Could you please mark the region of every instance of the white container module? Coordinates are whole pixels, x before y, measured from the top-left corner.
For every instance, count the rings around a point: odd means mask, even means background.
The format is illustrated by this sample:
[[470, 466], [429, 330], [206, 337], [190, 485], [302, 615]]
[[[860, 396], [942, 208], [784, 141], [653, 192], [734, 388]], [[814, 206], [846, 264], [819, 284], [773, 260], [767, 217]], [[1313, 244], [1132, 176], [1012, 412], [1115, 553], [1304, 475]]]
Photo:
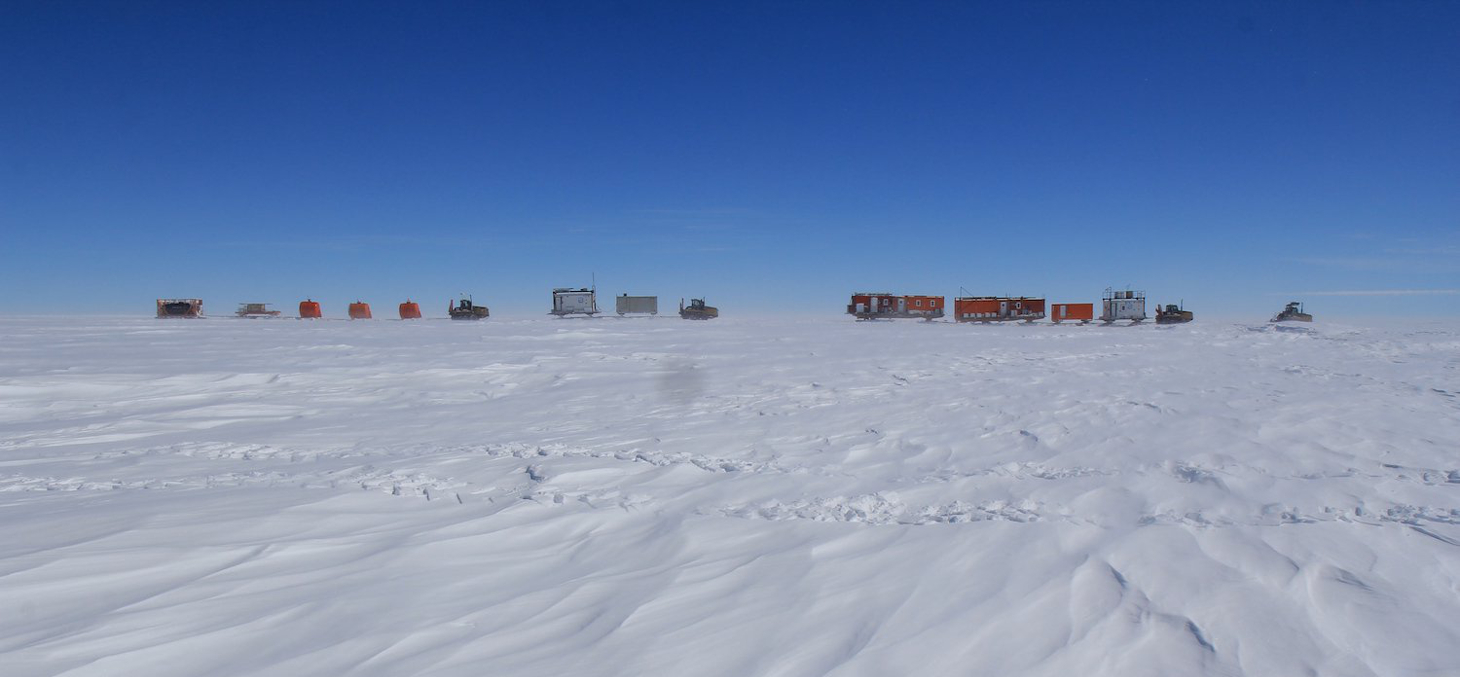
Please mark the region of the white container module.
[[551, 314], [561, 316], [574, 314], [593, 315], [599, 312], [596, 303], [596, 293], [594, 289], [581, 288], [577, 289], [567, 288], [558, 288], [553, 290], [553, 307]]
[[1120, 320], [1131, 320], [1137, 323], [1147, 318], [1145, 293], [1141, 291], [1121, 290], [1113, 290], [1109, 288], [1102, 294], [1102, 312], [1099, 320], [1108, 323]]
[[616, 297], [616, 311], [618, 315], [635, 314], [644, 314], [657, 315], [658, 309], [658, 303], [657, 296], [631, 296], [626, 293]]

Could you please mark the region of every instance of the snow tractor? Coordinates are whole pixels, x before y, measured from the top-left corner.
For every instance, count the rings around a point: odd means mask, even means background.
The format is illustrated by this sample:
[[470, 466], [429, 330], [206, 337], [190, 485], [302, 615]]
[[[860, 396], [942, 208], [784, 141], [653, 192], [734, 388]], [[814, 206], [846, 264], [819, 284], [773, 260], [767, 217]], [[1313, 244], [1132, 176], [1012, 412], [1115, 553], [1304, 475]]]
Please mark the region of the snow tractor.
[[1187, 323], [1194, 320], [1194, 314], [1190, 311], [1185, 311], [1183, 307], [1175, 304], [1168, 304], [1163, 308], [1158, 304], [1156, 311], [1156, 324], [1172, 324]]
[[489, 309], [485, 306], [479, 305], [475, 305], [470, 296], [466, 298], [460, 299], [455, 306], [448, 306], [448, 313], [451, 319], [456, 320], [478, 320], [487, 318], [489, 315]]
[[691, 299], [688, 307], [681, 298], [679, 315], [684, 319], [695, 320], [704, 320], [713, 319], [718, 317], [718, 309], [715, 307], [707, 306], [703, 299]]
[[1274, 323], [1294, 321], [1301, 322], [1312, 322], [1312, 316], [1304, 312], [1302, 303], [1295, 301], [1287, 304], [1283, 311], [1274, 316], [1270, 321]]

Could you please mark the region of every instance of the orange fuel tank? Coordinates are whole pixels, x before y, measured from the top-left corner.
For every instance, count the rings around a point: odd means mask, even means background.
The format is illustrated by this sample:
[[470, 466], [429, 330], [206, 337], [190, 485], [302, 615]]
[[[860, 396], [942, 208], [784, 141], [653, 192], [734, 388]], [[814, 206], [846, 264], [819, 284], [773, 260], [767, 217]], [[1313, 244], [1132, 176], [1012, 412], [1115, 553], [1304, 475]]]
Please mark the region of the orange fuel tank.
[[419, 319], [422, 317], [419, 304], [409, 300], [399, 305], [399, 315], [401, 320], [412, 319]]
[[372, 319], [372, 314], [368, 303], [358, 301], [349, 305], [348, 311], [350, 319]]
[[320, 304], [311, 300], [307, 300], [299, 303], [299, 317], [302, 319], [315, 319], [322, 318], [322, 313]]

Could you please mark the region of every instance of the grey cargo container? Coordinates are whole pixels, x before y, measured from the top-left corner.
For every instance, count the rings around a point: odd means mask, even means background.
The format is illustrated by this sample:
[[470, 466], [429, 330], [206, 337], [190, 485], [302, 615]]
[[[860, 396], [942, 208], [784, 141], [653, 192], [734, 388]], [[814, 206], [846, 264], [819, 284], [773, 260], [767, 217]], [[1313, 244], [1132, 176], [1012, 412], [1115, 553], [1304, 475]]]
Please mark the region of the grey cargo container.
[[645, 313], [657, 316], [658, 306], [657, 296], [630, 296], [626, 293], [616, 297], [616, 312], [620, 315], [635, 313]]

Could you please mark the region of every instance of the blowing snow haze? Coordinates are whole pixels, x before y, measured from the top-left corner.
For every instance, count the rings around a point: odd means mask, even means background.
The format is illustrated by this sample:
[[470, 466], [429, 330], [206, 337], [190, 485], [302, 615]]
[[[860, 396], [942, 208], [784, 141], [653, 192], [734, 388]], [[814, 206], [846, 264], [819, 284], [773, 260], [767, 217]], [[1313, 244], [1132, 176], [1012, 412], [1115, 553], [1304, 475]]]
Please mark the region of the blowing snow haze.
[[2, 677], [536, 675], [1227, 677], [1460, 675], [1460, 459], [1460, 3], [841, 2], [63, 3], [17, 0], [0, 5], [0, 613]]

